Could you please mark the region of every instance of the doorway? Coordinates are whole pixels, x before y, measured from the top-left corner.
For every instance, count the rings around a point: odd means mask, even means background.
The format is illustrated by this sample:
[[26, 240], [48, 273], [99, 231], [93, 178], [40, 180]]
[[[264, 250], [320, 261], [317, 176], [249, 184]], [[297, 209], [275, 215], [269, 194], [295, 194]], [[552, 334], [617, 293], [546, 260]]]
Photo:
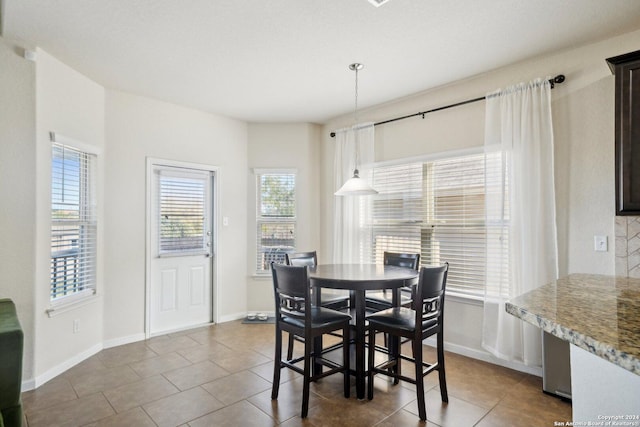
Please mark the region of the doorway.
[[211, 323], [213, 318], [215, 255], [215, 195], [216, 171], [213, 167], [150, 159], [147, 165], [148, 175], [147, 198], [147, 260], [146, 331], [147, 337]]

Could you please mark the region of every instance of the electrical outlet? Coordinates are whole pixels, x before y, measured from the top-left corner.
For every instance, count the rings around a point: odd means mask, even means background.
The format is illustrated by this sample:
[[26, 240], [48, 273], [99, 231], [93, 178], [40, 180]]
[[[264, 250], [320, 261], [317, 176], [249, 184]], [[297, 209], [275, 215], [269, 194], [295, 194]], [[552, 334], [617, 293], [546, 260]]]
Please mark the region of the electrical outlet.
[[73, 332], [74, 334], [79, 332], [80, 325], [80, 321], [79, 319], [75, 319], [73, 322]]
[[607, 236], [603, 236], [595, 235], [594, 238], [594, 250], [597, 251], [607, 252], [608, 250], [608, 245]]

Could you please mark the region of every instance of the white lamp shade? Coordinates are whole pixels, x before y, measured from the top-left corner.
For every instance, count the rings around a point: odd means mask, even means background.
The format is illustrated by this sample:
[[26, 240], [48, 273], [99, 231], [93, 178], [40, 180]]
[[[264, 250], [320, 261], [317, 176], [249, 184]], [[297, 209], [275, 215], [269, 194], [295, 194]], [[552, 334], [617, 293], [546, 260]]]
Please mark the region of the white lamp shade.
[[334, 194], [338, 196], [345, 196], [368, 195], [373, 195], [379, 193], [369, 185], [366, 180], [359, 177], [357, 169], [354, 172], [354, 176], [346, 181], [342, 187], [336, 192]]

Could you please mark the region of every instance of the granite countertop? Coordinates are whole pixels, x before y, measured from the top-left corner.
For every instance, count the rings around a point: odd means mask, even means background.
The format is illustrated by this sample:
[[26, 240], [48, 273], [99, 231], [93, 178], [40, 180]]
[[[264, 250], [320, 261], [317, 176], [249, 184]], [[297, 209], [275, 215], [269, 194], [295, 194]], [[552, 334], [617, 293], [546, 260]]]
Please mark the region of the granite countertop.
[[556, 336], [636, 374], [640, 376], [640, 279], [586, 274], [571, 274], [513, 299], [505, 304], [507, 312]]

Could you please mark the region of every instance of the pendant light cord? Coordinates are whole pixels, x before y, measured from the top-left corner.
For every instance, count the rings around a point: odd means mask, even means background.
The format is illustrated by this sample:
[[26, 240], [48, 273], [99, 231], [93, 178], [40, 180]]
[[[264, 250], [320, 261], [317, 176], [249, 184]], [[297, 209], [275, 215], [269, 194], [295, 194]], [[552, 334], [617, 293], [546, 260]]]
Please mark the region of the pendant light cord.
[[358, 114], [357, 116], [358, 108], [358, 69], [356, 66], [355, 71], [355, 92], [354, 113], [354, 121], [355, 121], [354, 125], [357, 125], [358, 119]]
[[357, 124], [358, 126], [358, 72], [362, 65], [357, 63], [352, 65], [355, 72], [355, 91], [354, 114], [354, 122], [355, 154], [355, 161], [354, 174], [358, 174], [359, 158], [359, 142]]

